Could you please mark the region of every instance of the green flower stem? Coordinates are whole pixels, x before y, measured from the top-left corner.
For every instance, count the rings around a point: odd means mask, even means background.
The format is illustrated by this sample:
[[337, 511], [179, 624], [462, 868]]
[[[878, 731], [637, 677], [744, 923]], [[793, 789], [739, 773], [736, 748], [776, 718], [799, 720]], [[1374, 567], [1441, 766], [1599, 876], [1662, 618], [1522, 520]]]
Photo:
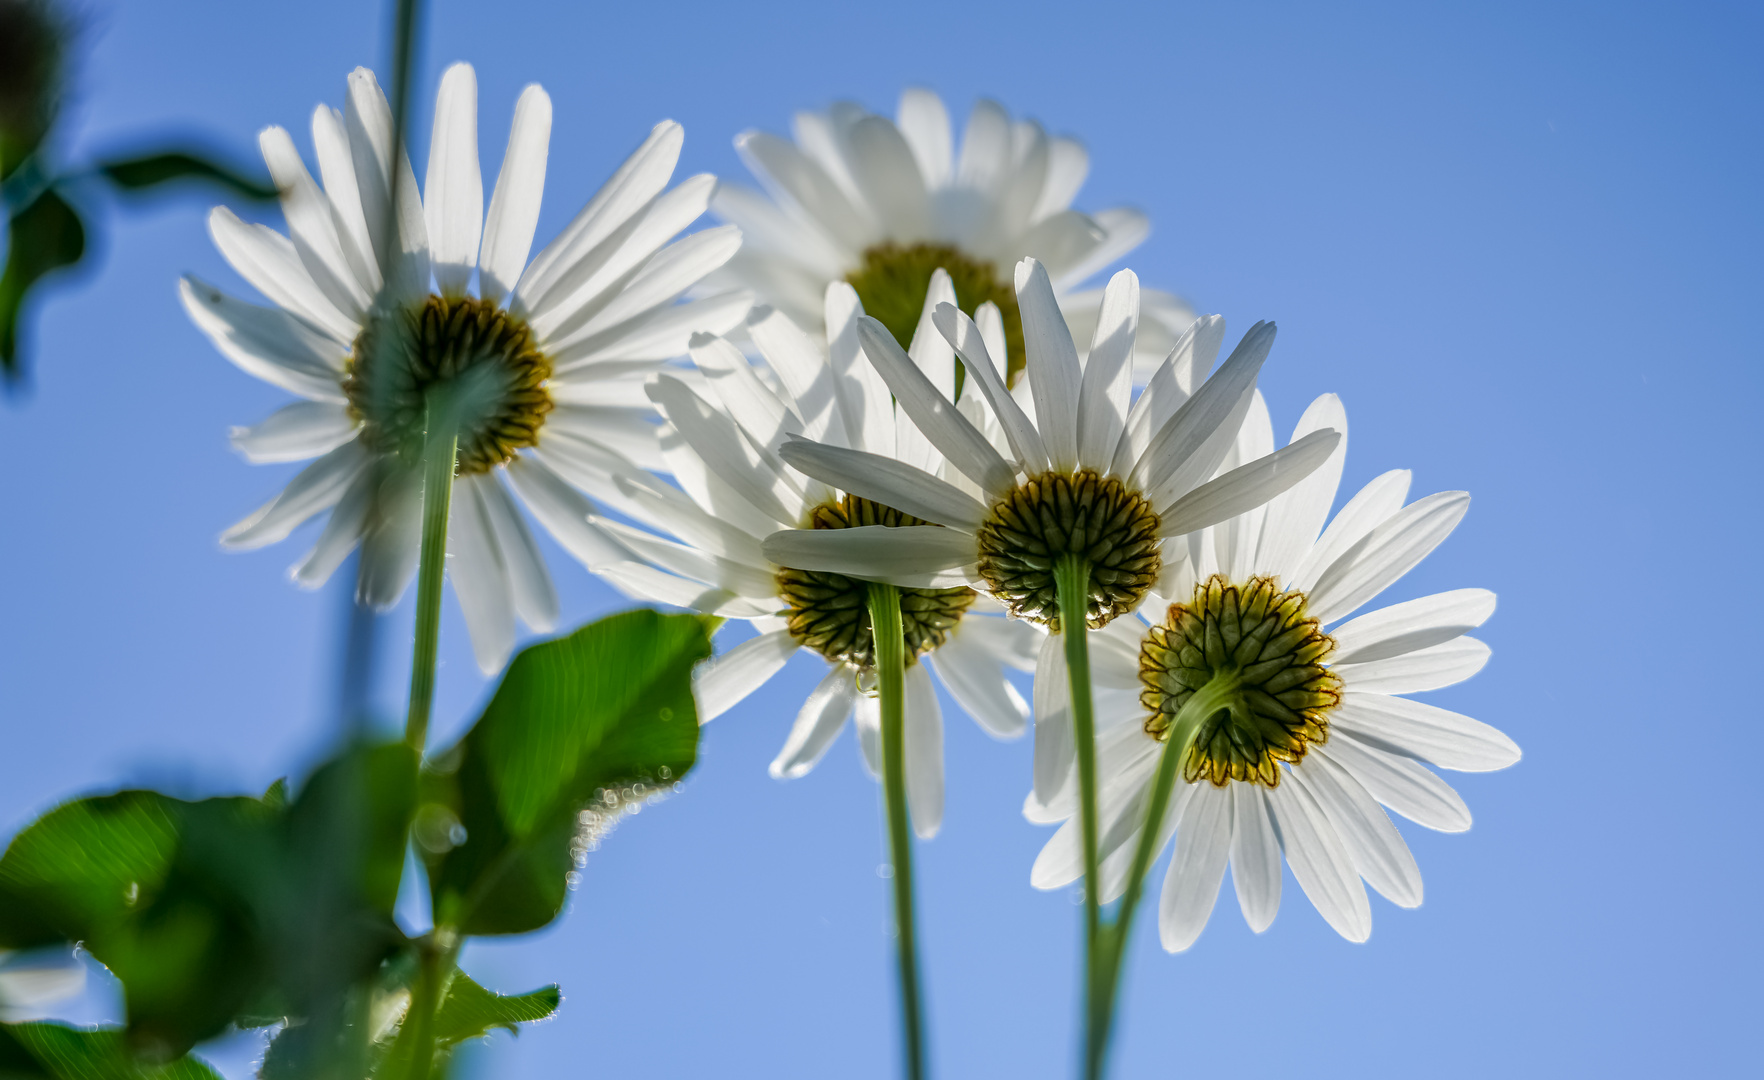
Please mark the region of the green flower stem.
[[448, 410], [432, 399], [429, 405], [429, 428], [425, 450], [423, 485], [423, 522], [419, 565], [415, 640], [405, 741], [420, 754], [425, 750], [427, 731], [432, 710], [449, 513], [457, 453], [457, 429]]
[[926, 1067], [916, 936], [912, 866], [912, 838], [906, 799], [903, 718], [905, 649], [899, 594], [894, 585], [872, 583], [868, 595], [880, 686], [880, 738], [884, 796], [892, 871], [905, 1067], [909, 1080], [924, 1080]]
[[1084, 867], [1085, 938], [1086, 948], [1085, 1037], [1086, 1076], [1097, 1076], [1101, 1058], [1101, 1042], [1106, 1034], [1098, 1011], [1101, 973], [1099, 943], [1100, 931], [1099, 836], [1093, 705], [1087, 637], [1087, 614], [1091, 566], [1086, 559], [1068, 554], [1055, 561], [1054, 576], [1071, 698], [1071, 721], [1078, 765], [1080, 821]]
[[435, 1021], [452, 977], [461, 941], [458, 935], [445, 928], [441, 928], [419, 942], [419, 966], [406, 1023], [412, 1025], [412, 1047], [408, 1080], [429, 1080], [433, 1065], [436, 1042]]
[[1240, 687], [1240, 678], [1234, 671], [1218, 674], [1188, 699], [1176, 716], [1159, 759], [1122, 901], [1103, 937], [1096, 1012], [1099, 1034], [1092, 1048], [1095, 1058], [1089, 1065], [1088, 1076], [1100, 1077], [1112, 1023], [1114, 1006], [1134, 911], [1143, 891], [1144, 880], [1158, 853], [1158, 839], [1178, 778], [1181, 764], [1204, 721], [1235, 701]]

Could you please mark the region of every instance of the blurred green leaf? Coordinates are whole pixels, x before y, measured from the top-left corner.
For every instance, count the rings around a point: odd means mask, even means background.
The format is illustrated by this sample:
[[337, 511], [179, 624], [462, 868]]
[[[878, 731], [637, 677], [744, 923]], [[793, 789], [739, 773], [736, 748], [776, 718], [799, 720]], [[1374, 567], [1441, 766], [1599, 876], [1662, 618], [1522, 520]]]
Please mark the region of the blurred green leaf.
[[404, 941], [392, 919], [416, 787], [416, 755], [399, 743], [353, 748], [317, 769], [291, 805], [277, 786], [262, 800], [238, 796], [189, 802], [142, 790], [84, 799], [56, 809], [18, 834], [0, 861], [0, 947], [20, 947], [62, 941], [80, 942], [123, 983], [130, 1043], [139, 1051], [166, 1060], [233, 1023], [309, 1014], [373, 971]]
[[132, 191], [140, 191], [175, 181], [193, 180], [217, 184], [244, 198], [263, 201], [276, 199], [278, 190], [264, 179], [215, 162], [196, 152], [185, 150], [170, 150], [150, 153], [130, 158], [109, 160], [99, 164], [98, 169], [121, 189]]
[[[564, 638], [528, 647], [514, 659], [488, 707], [459, 744], [438, 759], [440, 771], [425, 778], [426, 800], [415, 834], [428, 855], [436, 920], [468, 934], [510, 934], [539, 929], [557, 916], [564, 902], [579, 814], [591, 801], [610, 812], [685, 775], [695, 761], [698, 726], [691, 684], [692, 668], [711, 653], [708, 624], [702, 617], [637, 610], [601, 619]], [[459, 827], [451, 837], [427, 825], [450, 814]]]
[[85, 229], [76, 211], [51, 187], [26, 206], [14, 212], [9, 225], [7, 258], [4, 274], [0, 278], [0, 372], [9, 380], [17, 377], [20, 365], [19, 328], [30, 289], [44, 276], [56, 270], [77, 264], [85, 250]]
[[512, 1033], [518, 1031], [517, 1024], [544, 1020], [555, 1014], [562, 1000], [558, 985], [550, 985], [522, 995], [500, 995], [486, 989], [462, 972], [457, 972], [449, 986], [448, 995], [437, 1016], [436, 1027], [437, 1042], [445, 1048], [463, 1041], [488, 1035], [494, 1028], [504, 1028]]
[[120, 1029], [83, 1029], [46, 1021], [0, 1026], [0, 1078], [38, 1078], [46, 1080], [222, 1080], [219, 1074], [204, 1062], [192, 1057], [180, 1057], [163, 1064], [144, 1063], [131, 1054]]

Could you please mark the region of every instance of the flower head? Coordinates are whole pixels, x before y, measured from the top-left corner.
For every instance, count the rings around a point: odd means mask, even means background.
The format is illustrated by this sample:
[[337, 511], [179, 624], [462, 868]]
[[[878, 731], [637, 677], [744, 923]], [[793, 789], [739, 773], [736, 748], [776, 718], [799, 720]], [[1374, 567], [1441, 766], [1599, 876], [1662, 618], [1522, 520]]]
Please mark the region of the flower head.
[[[1397, 695], [1450, 686], [1480, 671], [1490, 650], [1466, 633], [1492, 615], [1496, 598], [1484, 589], [1457, 589], [1348, 618], [1422, 560], [1455, 527], [1469, 505], [1466, 493], [1444, 492], [1404, 505], [1410, 474], [1395, 470], [1370, 482], [1325, 526], [1343, 468], [1344, 444], [1317, 471], [1266, 505], [1185, 538], [1186, 553], [1141, 613], [1093, 634], [1098, 696], [1098, 764], [1102, 898], [1120, 895], [1143, 824], [1147, 794], [1160, 756], [1184, 704], [1200, 692], [1222, 692], [1224, 705], [1196, 723], [1158, 839], [1160, 849], [1174, 834], [1176, 851], [1164, 880], [1159, 920], [1162, 943], [1173, 952], [1189, 947], [1205, 926], [1229, 864], [1244, 917], [1259, 933], [1279, 910], [1282, 857], [1329, 925], [1355, 942], [1371, 934], [1371, 914], [1362, 880], [1399, 906], [1416, 907], [1422, 900], [1421, 876], [1407, 845], [1379, 804], [1432, 829], [1461, 832], [1471, 824], [1465, 803], [1427, 765], [1470, 772], [1502, 768], [1519, 760], [1519, 750], [1504, 733], [1468, 717]], [[1070, 751], [1051, 766], [1059, 780], [1030, 797], [1024, 812], [1035, 822], [1065, 822], [1036, 860], [1031, 880], [1039, 888], [1063, 887], [1082, 874]], [[1265, 407], [1257, 400], [1230, 456], [1239, 460], [1265, 454], [1274, 442]], [[1325, 427], [1346, 432], [1340, 401], [1327, 394], [1304, 413], [1292, 441]], [[1064, 722], [1057, 712], [1037, 717], [1038, 729]]]
[[[1003, 315], [1007, 383], [1013, 383], [1025, 362], [1024, 342], [1008, 271], [1023, 257], [1040, 258], [1062, 291], [1060, 305], [1078, 338], [1087, 338], [1100, 316], [1102, 291], [1066, 292], [1136, 247], [1150, 231], [1146, 217], [1136, 209], [1114, 208], [1087, 215], [1070, 206], [1089, 170], [1088, 153], [1075, 139], [1047, 135], [1035, 121], [1013, 120], [1001, 105], [984, 99], [975, 106], [958, 147], [943, 100], [927, 89], [905, 90], [893, 121], [846, 101], [824, 113], [800, 112], [795, 117], [794, 141], [752, 130], [736, 138], [737, 148], [768, 194], [726, 184], [712, 201], [715, 212], [744, 229], [749, 242], [722, 275], [741, 283], [806, 327], [820, 327], [823, 289], [833, 280], [851, 283], [868, 315], [882, 322], [902, 347], [912, 338], [934, 270], [949, 274], [957, 306], [972, 317], [983, 303], [993, 303]], [[1195, 316], [1184, 302], [1171, 294], [1145, 291], [1146, 320], [1137, 360], [1143, 381]]]
[[545, 184], [551, 101], [538, 85], [526, 87], [518, 101], [504, 162], [486, 210], [477, 149], [477, 93], [473, 68], [457, 63], [441, 79], [425, 183], [420, 198], [408, 160], [394, 161], [392, 113], [371, 72], [359, 68], [349, 77], [346, 109], [316, 108], [311, 129], [323, 186], [310, 175], [286, 130], [266, 128], [259, 141], [282, 198], [287, 237], [216, 207], [209, 219], [211, 235], [230, 264], [276, 306], [249, 305], [189, 276], [180, 289], [189, 316], [241, 369], [306, 399], [232, 435], [235, 447], [254, 463], [318, 458], [273, 499], [223, 534], [225, 547], [248, 550], [279, 541], [315, 514], [332, 511], [316, 546], [292, 571], [298, 584], [316, 588], [360, 544], [360, 598], [381, 608], [396, 603], [416, 569], [422, 497], [419, 462], [436, 410], [445, 408], [459, 444], [449, 535], [449, 568], [482, 669], [494, 672], [512, 650], [516, 615], [536, 630], [550, 629], [558, 610], [549, 574], [508, 486], [571, 553], [587, 563], [607, 559], [615, 550], [585, 519], [594, 508], [582, 494], [615, 495], [611, 472], [659, 459], [643, 380], [699, 331], [738, 325], [752, 298], [738, 291], [677, 305], [674, 300], [731, 257], [741, 239], [733, 226], [705, 230], [669, 243], [707, 207], [715, 179], [700, 175], [666, 191], [684, 137], [678, 124], [662, 122], [557, 238], [529, 260]]
[[[835, 536], [881, 526], [907, 535], [950, 533], [900, 509], [823, 484], [785, 464], [777, 450], [786, 438], [804, 434], [848, 453], [864, 451], [886, 462], [946, 472], [943, 457], [897, 408], [859, 346], [855, 322], [862, 311], [853, 288], [837, 281], [827, 288], [825, 308], [832, 341], [823, 346], [774, 308], [756, 308], [746, 328], [767, 365], [759, 370], [730, 342], [705, 334], [691, 345], [697, 372], [655, 375], [649, 391], [666, 419], [662, 453], [680, 488], [638, 474], [624, 478], [627, 514], [651, 528], [597, 522], [629, 550], [627, 559], [594, 568], [632, 594], [750, 622], [760, 633], [702, 670], [696, 683], [702, 718], [713, 718], [751, 694], [798, 652], [814, 653], [828, 664], [827, 674], [804, 704], [771, 770], [779, 778], [809, 772], [854, 713], [866, 762], [874, 773], [878, 746], [874, 647], [865, 580], [767, 558], [762, 539], [791, 526]], [[942, 719], [930, 671], [983, 728], [1001, 739], [1022, 734], [1028, 707], [1005, 677], [1005, 669], [1032, 667], [1038, 635], [1033, 627], [998, 617], [998, 608], [956, 575], [933, 572], [901, 578], [903, 625], [908, 649], [904, 737], [907, 799], [915, 828], [923, 837], [936, 833], [943, 811]], [[951, 297], [950, 280], [940, 273], [934, 282], [911, 354], [946, 387], [954, 381], [954, 354], [929, 322], [930, 310]]]
[[[1130, 270], [1111, 279], [1091, 350], [1081, 362], [1041, 264], [1027, 258], [1017, 267], [1017, 295], [1027, 335], [1027, 393], [1008, 392], [981, 326], [946, 302], [935, 309], [934, 324], [961, 359], [990, 416], [993, 433], [922, 370], [875, 320], [861, 319], [858, 335], [884, 381], [924, 440], [940, 451], [963, 484], [899, 460], [796, 438], [780, 447], [783, 460], [827, 483], [945, 527], [941, 532], [872, 526], [833, 533], [800, 530], [769, 537], [765, 553], [781, 563], [888, 582], [941, 573], [976, 583], [1019, 617], [1061, 629], [1053, 583], [1062, 562], [1078, 563], [1086, 580], [1088, 623], [1096, 628], [1137, 607], [1172, 561], [1166, 551], [1177, 538], [1262, 504], [1316, 469], [1330, 453], [1338, 436], [1327, 429], [1214, 477], [1253, 398], [1256, 375], [1273, 342], [1273, 324], [1257, 323], [1217, 373], [1202, 381], [1222, 341], [1223, 321], [1211, 316], [1191, 325], [1135, 403], [1128, 368], [1139, 321], [1138, 282]], [[996, 327], [996, 308], [981, 312]]]

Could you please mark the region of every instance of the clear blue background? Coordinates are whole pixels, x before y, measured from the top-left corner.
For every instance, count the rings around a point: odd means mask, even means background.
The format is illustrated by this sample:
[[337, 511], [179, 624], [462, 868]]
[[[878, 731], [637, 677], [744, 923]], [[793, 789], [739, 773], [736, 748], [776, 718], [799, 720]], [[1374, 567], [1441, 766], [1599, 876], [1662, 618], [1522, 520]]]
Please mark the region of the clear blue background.
[[[434, 4], [420, 51], [418, 154], [439, 69], [457, 58], [478, 66], [486, 178], [493, 179], [518, 87], [540, 80], [557, 103], [542, 239], [553, 234], [656, 120], [673, 116], [689, 133], [681, 170], [743, 176], [730, 137], [847, 95], [890, 114], [903, 84], [935, 86], [960, 116], [982, 94], [1087, 142], [1094, 165], [1080, 207], [1143, 206], [1156, 228], [1130, 265], [1242, 328], [1269, 316], [1283, 329], [1263, 386], [1283, 430], [1318, 392], [1339, 391], [1352, 417], [1349, 487], [1393, 466], [1414, 468], [1417, 493], [1463, 487], [1477, 496], [1466, 523], [1392, 598], [1475, 584], [1500, 592], [1488, 670], [1431, 700], [1498, 724], [1527, 751], [1506, 773], [1454, 777], [1477, 817], [1464, 836], [1403, 826], [1427, 879], [1426, 906], [1403, 912], [1374, 896], [1375, 935], [1357, 947], [1332, 934], [1288, 877], [1282, 915], [1264, 936], [1247, 932], [1228, 890], [1197, 947], [1174, 958], [1139, 936], [1118, 1047], [1119, 1075], [1597, 1076], [1750, 1072], [1759, 995], [1758, 339], [1751, 325], [1760, 294], [1760, 20], [1757, 8], [1703, 4], [1229, 5], [688, 5], [466, 4]], [[283, 576], [314, 533], [256, 555], [222, 555], [216, 535], [279, 487], [293, 467], [248, 467], [227, 450], [227, 426], [255, 422], [286, 398], [234, 370], [189, 326], [174, 297], [180, 271], [237, 283], [205, 236], [201, 194], [150, 212], [112, 206], [102, 268], [40, 308], [36, 394], [0, 408], [0, 726], [0, 830], [13, 830], [64, 796], [149, 780], [191, 791], [255, 789], [311, 760], [330, 738], [341, 598], [297, 592]], [[764, 773], [817, 666], [805, 661], [706, 730], [701, 765], [677, 798], [625, 823], [591, 862], [566, 918], [544, 935], [471, 948], [466, 968], [506, 992], [562, 981], [563, 1014], [482, 1056], [489, 1075], [894, 1076], [892, 991], [877, 790], [861, 774], [849, 733], [809, 778], [783, 785]], [[935, 1069], [943, 1077], [1070, 1074], [1079, 908], [1026, 882], [1044, 832], [1019, 817], [1031, 747], [996, 743], [951, 716], [947, 825], [919, 854]], [[353, 65], [386, 66], [383, 4], [98, 3], [68, 153], [74, 159], [149, 130], [206, 130], [245, 158], [261, 125], [287, 125], [305, 149], [312, 105], [338, 101]], [[444, 628], [438, 734], [457, 732], [485, 693], [450, 598]], [[613, 608], [615, 597], [549, 546], [570, 625]], [[382, 704], [397, 706], [411, 632], [409, 600], [386, 621]], [[215, 1052], [235, 1076], [248, 1071], [255, 1045], [238, 1039]], [[100, 986], [76, 1012], [115, 1010]]]

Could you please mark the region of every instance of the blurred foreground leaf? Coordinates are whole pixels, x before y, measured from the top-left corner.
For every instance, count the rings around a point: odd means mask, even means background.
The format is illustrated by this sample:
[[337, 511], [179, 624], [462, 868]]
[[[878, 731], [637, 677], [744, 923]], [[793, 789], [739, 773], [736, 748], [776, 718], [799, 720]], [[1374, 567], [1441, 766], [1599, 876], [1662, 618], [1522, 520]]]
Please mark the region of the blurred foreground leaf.
[[143, 790], [78, 800], [52, 811], [17, 835], [0, 861], [0, 947], [28, 947], [61, 941], [80, 942], [123, 983], [129, 1045], [156, 1060], [169, 1060], [234, 1023], [305, 1014], [330, 1002], [403, 943], [391, 919], [416, 787], [416, 755], [402, 744], [353, 748], [317, 770], [291, 805], [274, 787], [270, 798], [228, 797], [190, 802]]
[[54, 1080], [222, 1080], [218, 1073], [200, 1060], [185, 1056], [161, 1065], [144, 1064], [131, 1054], [120, 1030], [75, 1028], [57, 1023], [35, 1022], [0, 1026], [0, 1077]]
[[[467, 934], [511, 934], [535, 930], [551, 922], [563, 908], [581, 812], [590, 805], [609, 818], [683, 776], [695, 762], [698, 725], [691, 684], [692, 667], [710, 655], [709, 625], [702, 617], [635, 610], [599, 620], [566, 637], [527, 648], [514, 659], [488, 707], [458, 745], [437, 759], [441, 772], [428, 776], [416, 836], [428, 855], [436, 921]], [[455, 828], [451, 836], [432, 825], [437, 819]]]
[[7, 237], [8, 248], [4, 274], [0, 278], [0, 371], [8, 381], [16, 378], [19, 370], [19, 328], [29, 291], [40, 279], [54, 271], [77, 264], [85, 252], [85, 229], [76, 211], [52, 187], [12, 214]]
[[99, 164], [98, 169], [118, 187], [131, 191], [142, 191], [175, 181], [192, 180], [217, 184], [241, 197], [254, 200], [270, 200], [278, 197], [277, 189], [262, 178], [216, 162], [199, 153], [187, 150], [164, 150], [124, 159], [112, 159]]

